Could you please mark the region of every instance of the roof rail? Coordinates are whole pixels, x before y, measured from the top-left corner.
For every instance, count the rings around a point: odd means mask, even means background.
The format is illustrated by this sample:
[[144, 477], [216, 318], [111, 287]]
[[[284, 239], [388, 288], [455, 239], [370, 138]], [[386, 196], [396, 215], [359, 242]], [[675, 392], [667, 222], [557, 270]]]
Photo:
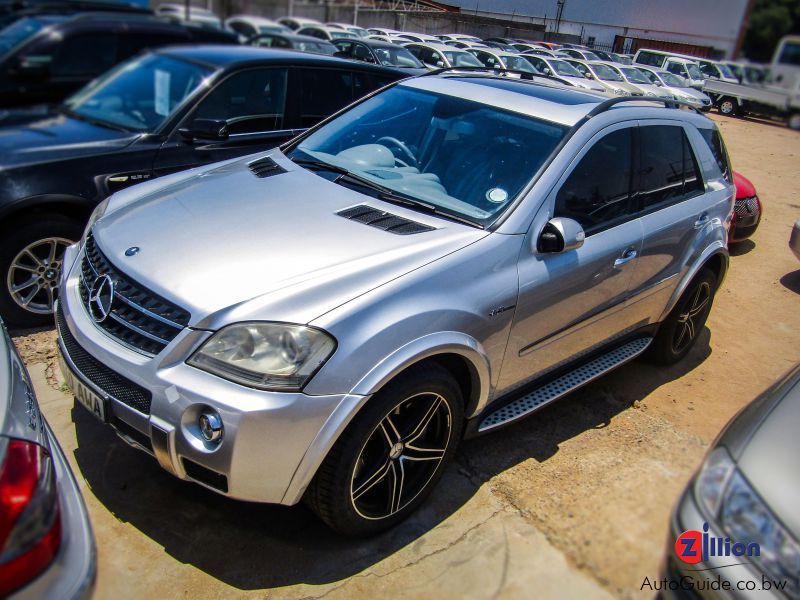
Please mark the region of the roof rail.
[[516, 74], [521, 76], [522, 80], [531, 83], [536, 83], [524, 77], [547, 79], [559, 83], [565, 84], [563, 79], [556, 76], [513, 69], [488, 67], [484, 66], [478, 67], [470, 66], [450, 67], [443, 67], [429, 71], [418, 76], [423, 77], [441, 74], [443, 73], [460, 71], [469, 73], [469, 72], [493, 74]]
[[603, 101], [593, 108], [590, 112], [585, 115], [584, 121], [606, 111], [615, 105], [627, 102], [654, 102], [663, 103], [665, 108], [673, 108], [677, 109], [682, 107], [690, 109], [697, 113], [702, 115], [702, 111], [688, 103], [676, 100], [671, 100], [655, 97], [629, 96], [612, 98]]

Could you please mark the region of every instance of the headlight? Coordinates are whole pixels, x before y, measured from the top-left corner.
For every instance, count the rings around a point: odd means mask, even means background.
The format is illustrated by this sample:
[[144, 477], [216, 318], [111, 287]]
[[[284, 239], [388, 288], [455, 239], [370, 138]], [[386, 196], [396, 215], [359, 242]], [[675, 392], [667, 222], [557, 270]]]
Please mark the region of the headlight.
[[625, 96], [629, 94], [623, 89], [615, 89], [614, 92], [617, 95]]
[[797, 576], [800, 571], [800, 546], [783, 527], [764, 503], [739, 472], [725, 448], [718, 447], [709, 454], [700, 471], [695, 482], [694, 495], [711, 520], [716, 520], [726, 535], [736, 542], [758, 543], [761, 556], [752, 558], [766, 571], [776, 578], [786, 580], [790, 597], [800, 592]]
[[109, 199], [107, 198], [99, 204], [96, 207], [93, 211], [90, 216], [82, 237], [85, 238], [87, 234], [95, 223], [104, 215], [108, 207], [109, 203]]
[[787, 580], [788, 595], [794, 598], [800, 591], [798, 576], [800, 572], [800, 544], [789, 534], [739, 472], [735, 471], [728, 484], [721, 507], [719, 519], [723, 529], [732, 539], [758, 543], [761, 556], [754, 558], [765, 570], [776, 578]]
[[319, 330], [299, 325], [261, 322], [246, 322], [225, 327], [214, 335], [187, 361], [190, 365], [234, 382], [257, 389], [279, 391], [299, 391], [308, 380], [335, 350], [336, 344], [332, 337]]

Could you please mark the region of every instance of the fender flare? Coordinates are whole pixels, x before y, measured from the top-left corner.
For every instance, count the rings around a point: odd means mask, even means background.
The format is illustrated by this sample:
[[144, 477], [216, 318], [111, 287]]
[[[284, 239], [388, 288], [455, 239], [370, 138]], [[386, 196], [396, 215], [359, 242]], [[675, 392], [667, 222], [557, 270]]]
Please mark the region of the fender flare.
[[320, 430], [304, 454], [281, 500], [281, 504], [293, 505], [299, 502], [321, 464], [340, 435], [367, 401], [395, 376], [407, 368], [425, 359], [441, 354], [458, 354], [469, 362], [474, 372], [479, 389], [471, 416], [479, 411], [487, 403], [491, 384], [491, 373], [488, 359], [480, 343], [470, 336], [459, 332], [447, 331], [434, 333], [418, 338], [399, 348], [379, 362], [354, 385], [350, 393], [346, 394]]
[[91, 212], [91, 209], [97, 204], [92, 200], [83, 197], [69, 194], [55, 194], [49, 193], [25, 197], [16, 199], [0, 207], [0, 218], [6, 220], [9, 216], [22, 215], [39, 207], [46, 206], [62, 206], [76, 209], [82, 212]]
[[727, 272], [729, 263], [729, 256], [727, 247], [722, 241], [716, 240], [705, 249], [687, 272], [675, 290], [658, 321], [660, 323], [667, 317], [683, 294], [690, 283], [703, 267], [716, 255], [721, 255], [723, 262], [723, 269], [719, 276], [718, 287], [721, 285]]

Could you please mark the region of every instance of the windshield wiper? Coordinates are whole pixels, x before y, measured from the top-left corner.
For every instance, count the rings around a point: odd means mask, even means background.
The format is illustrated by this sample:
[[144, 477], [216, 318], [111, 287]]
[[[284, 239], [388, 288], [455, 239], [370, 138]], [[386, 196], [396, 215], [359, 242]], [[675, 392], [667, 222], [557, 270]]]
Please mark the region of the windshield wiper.
[[346, 183], [367, 188], [376, 193], [374, 197], [387, 202], [412, 208], [475, 227], [483, 229], [483, 225], [470, 219], [442, 210], [435, 205], [424, 201], [406, 196], [380, 184], [352, 172], [342, 167], [332, 165], [323, 161], [312, 159], [292, 159], [295, 164], [311, 169], [316, 169], [329, 171], [340, 175], [333, 182], [338, 183]]
[[57, 110], [64, 115], [96, 125], [107, 128], [128, 133], [133, 131], [120, 125], [99, 119], [93, 118], [69, 108], [65, 105], [60, 105]]

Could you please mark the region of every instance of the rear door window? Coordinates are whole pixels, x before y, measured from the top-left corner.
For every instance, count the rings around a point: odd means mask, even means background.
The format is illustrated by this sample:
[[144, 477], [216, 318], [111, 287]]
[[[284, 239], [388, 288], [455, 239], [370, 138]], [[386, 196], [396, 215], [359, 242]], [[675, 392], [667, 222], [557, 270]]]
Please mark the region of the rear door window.
[[722, 137], [717, 129], [698, 129], [701, 135], [708, 146], [721, 172], [724, 179], [730, 183], [733, 183], [732, 169], [730, 163], [729, 157]]
[[638, 186], [641, 210], [648, 212], [680, 202], [702, 192], [703, 184], [694, 155], [683, 128], [678, 125], [647, 125], [639, 128], [640, 165]]

